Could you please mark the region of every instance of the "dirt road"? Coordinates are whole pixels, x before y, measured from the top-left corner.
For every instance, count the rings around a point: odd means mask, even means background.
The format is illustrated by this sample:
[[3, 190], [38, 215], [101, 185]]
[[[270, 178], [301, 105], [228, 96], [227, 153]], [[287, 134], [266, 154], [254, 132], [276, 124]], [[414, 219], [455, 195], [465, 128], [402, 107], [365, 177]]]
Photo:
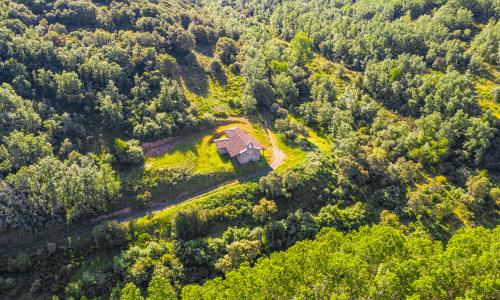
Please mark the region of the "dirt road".
[[278, 168], [283, 162], [285, 158], [285, 154], [277, 145], [274, 135], [270, 129], [270, 125], [269, 124], [270, 122], [268, 117], [266, 116], [265, 121], [264, 119], [265, 127], [266, 131], [269, 137], [270, 141], [272, 145], [272, 160], [271, 167], [273, 170]]
[[104, 219], [97, 218], [98, 222], [91, 222], [70, 226], [63, 226], [58, 229], [53, 228], [50, 232], [37, 234], [29, 237], [25, 236], [25, 238], [21, 241], [16, 240], [4, 241], [0, 244], [0, 256], [13, 255], [20, 251], [24, 251], [38, 248], [46, 246], [50, 242], [64, 242], [71, 238], [91, 233], [95, 226], [107, 220], [114, 220], [119, 222], [123, 222], [140, 218], [174, 206], [184, 202], [189, 201], [208, 195], [224, 188], [230, 185], [238, 184], [252, 179], [267, 175], [271, 171], [279, 167], [283, 162], [285, 158], [285, 154], [278, 146], [274, 136], [270, 128], [270, 122], [267, 115], [264, 120], [266, 132], [269, 136], [272, 146], [272, 160], [270, 167], [245, 176], [218, 184], [203, 190], [159, 203], [153, 207], [145, 210], [133, 212]]

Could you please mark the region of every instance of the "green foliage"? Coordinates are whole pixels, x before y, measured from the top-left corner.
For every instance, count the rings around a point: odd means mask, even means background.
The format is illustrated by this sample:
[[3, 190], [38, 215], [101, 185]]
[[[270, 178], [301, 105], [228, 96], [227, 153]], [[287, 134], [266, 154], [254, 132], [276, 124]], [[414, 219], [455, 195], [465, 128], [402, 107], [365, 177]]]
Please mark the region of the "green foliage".
[[291, 140], [294, 140], [301, 136], [305, 136], [308, 134], [307, 133], [303, 125], [297, 121], [293, 119], [289, 118], [284, 118], [286, 119], [277, 119], [275, 122], [275, 127], [277, 131], [283, 134], [287, 138]]
[[294, 103], [297, 99], [299, 92], [293, 81], [292, 77], [285, 73], [277, 74], [273, 79], [273, 83], [274, 83], [277, 95], [287, 103]]
[[[463, 230], [456, 234], [444, 249], [440, 243], [423, 237], [406, 237], [398, 230], [382, 226], [364, 227], [359, 231], [343, 235], [333, 229], [324, 229], [314, 241], [301, 242], [284, 252], [274, 254], [260, 261], [252, 268], [246, 266], [227, 274], [225, 279], [218, 278], [208, 281], [202, 286], [188, 286], [183, 289], [182, 294], [183, 299], [218, 299], [235, 297], [244, 299], [263, 298], [278, 298], [310, 297], [333, 298], [356, 297], [365, 298], [446, 297], [447, 293], [451, 293], [457, 297], [480, 295], [487, 299], [494, 299], [496, 293], [494, 275], [498, 266], [492, 244], [498, 243], [498, 230], [488, 230], [481, 228]], [[337, 270], [334, 275], [332, 269]]]
[[26, 132], [32, 132], [39, 128], [41, 124], [41, 119], [38, 113], [34, 109], [33, 104], [29, 101], [22, 98], [16, 94], [12, 87], [5, 83], [4, 82], [0, 88], [0, 135], [5, 136], [13, 130], [20, 130]]
[[120, 298], [120, 300], [141, 300], [145, 298], [141, 295], [141, 293], [140, 289], [136, 287], [133, 283], [127, 283], [122, 290]]
[[240, 99], [240, 104], [242, 108], [245, 113], [249, 114], [255, 111], [256, 110], [257, 102], [257, 101], [253, 95], [245, 94], [242, 97], [241, 101]]
[[412, 215], [429, 227], [439, 227], [435, 229], [432, 229], [436, 235], [442, 235], [444, 229], [440, 228], [445, 221], [453, 218], [453, 209], [456, 202], [462, 192], [459, 189], [451, 192], [446, 189], [446, 178], [438, 176], [427, 184], [418, 185], [416, 189], [408, 194], [408, 204], [407, 211]]
[[56, 85], [56, 95], [59, 100], [64, 101], [70, 103], [75, 103], [79, 104], [83, 99], [82, 89], [83, 85], [79, 78], [78, 74], [74, 72], [68, 72], [64, 71], [60, 74], [56, 74], [54, 77]]
[[220, 81], [223, 81], [225, 77], [224, 71], [220, 60], [219, 59], [215, 59], [211, 61], [207, 67], [207, 70], [209, 73]]
[[446, 116], [453, 116], [459, 109], [467, 113], [475, 113], [477, 106], [475, 99], [474, 86], [471, 78], [466, 75], [462, 75], [456, 71], [452, 71], [443, 75], [435, 74], [425, 77], [423, 83], [419, 88], [418, 94], [423, 100], [424, 105], [422, 111], [427, 114], [435, 112], [439, 112]]
[[486, 25], [480, 33], [476, 36], [472, 42], [470, 52], [474, 55], [479, 57], [486, 62], [493, 64], [499, 64], [498, 51], [500, 40], [500, 23], [492, 20]]
[[184, 211], [179, 211], [174, 218], [173, 222], [173, 226], [176, 237], [179, 239], [187, 240], [196, 238], [204, 232], [204, 218], [199, 210], [193, 209], [189, 209]]
[[263, 221], [269, 219], [271, 216], [277, 212], [277, 207], [275, 202], [271, 200], [268, 200], [264, 198], [262, 198], [257, 205], [255, 205], [252, 209], [253, 213], [253, 217], [257, 220], [262, 222]]
[[222, 37], [217, 40], [217, 42], [215, 50], [215, 55], [220, 58], [221, 61], [226, 65], [232, 64], [236, 61], [236, 57], [238, 50], [235, 41], [230, 38], [226, 37]]
[[118, 160], [123, 163], [139, 163], [143, 162], [144, 157], [143, 150], [138, 140], [132, 140], [126, 141], [116, 138], [115, 141], [115, 149]]
[[21, 168], [18, 172], [5, 177], [7, 185], [2, 186], [0, 192], [0, 208], [2, 212], [0, 220], [0, 227], [2, 231], [11, 228], [21, 228], [29, 230], [40, 227], [53, 225], [63, 222], [72, 222], [105, 211], [110, 204], [118, 195], [120, 187], [120, 182], [110, 165], [104, 162], [100, 163], [87, 156], [77, 156], [62, 162], [51, 156], [47, 156], [31, 166]]
[[173, 26], [168, 29], [167, 36], [166, 38], [168, 43], [173, 51], [183, 55], [187, 55], [195, 47], [196, 43], [195, 38], [192, 33], [179, 26]]
[[296, 242], [301, 240], [313, 238], [315, 234], [319, 231], [319, 226], [314, 221], [313, 217], [310, 213], [299, 210], [293, 213], [290, 213], [286, 219], [278, 221], [273, 221], [264, 226], [263, 231], [262, 243], [266, 252], [270, 253], [274, 251], [277, 251], [288, 248]]
[[362, 203], [358, 202], [357, 203], [344, 209], [340, 209], [338, 206], [328, 205], [322, 208], [317, 216], [316, 221], [321, 227], [334, 227], [339, 230], [344, 230], [344, 231], [356, 229], [365, 223], [366, 217], [366, 209]]
[[211, 45], [216, 42], [217, 38], [217, 34], [212, 27], [200, 24], [191, 23], [189, 27], [189, 31], [194, 35], [196, 42], [197, 45]]
[[13, 131], [2, 139], [6, 147], [0, 146], [0, 148], [5, 149], [4, 155], [0, 154], [1, 159], [0, 157], [0, 172], [9, 172], [18, 170], [20, 167], [29, 165], [36, 162], [39, 159], [53, 154], [52, 145], [48, 142], [45, 134], [38, 136], [31, 134], [25, 134], [19, 131]]
[[287, 59], [291, 65], [298, 66], [303, 66], [309, 62], [313, 55], [312, 48], [312, 41], [309, 37], [307, 33], [303, 32], [297, 32], [290, 42], [290, 46], [287, 50]]
[[271, 71], [275, 74], [283, 73], [287, 71], [289, 67], [288, 68], [288, 63], [284, 61], [271, 60], [269, 64], [269, 67]]
[[250, 263], [252, 266], [256, 259], [261, 253], [261, 242], [256, 240], [252, 241], [248, 240], [240, 240], [227, 245], [227, 254], [216, 262], [215, 267], [225, 273], [230, 271], [236, 269], [245, 262]]
[[156, 274], [153, 278], [149, 284], [148, 289], [148, 295], [147, 299], [154, 300], [174, 300], [178, 298], [176, 292], [171, 285], [168, 279], [161, 274]]
[[336, 98], [336, 89], [334, 81], [330, 77], [326, 76], [316, 76], [312, 75], [314, 76], [310, 79], [312, 81], [311, 88], [311, 97], [313, 101], [326, 102], [333, 102]]
[[490, 90], [490, 96], [493, 100], [497, 102], [497, 103], [500, 102], [500, 87], [497, 87]]
[[99, 225], [95, 227], [92, 231], [92, 235], [94, 240], [95, 246], [98, 250], [104, 250], [111, 251], [125, 244], [128, 239], [128, 234], [126, 226], [121, 225], [115, 221], [111, 221]]
[[418, 114], [419, 104], [420, 103], [410, 100], [415, 93], [415, 89], [422, 83], [421, 75], [426, 71], [425, 64], [421, 57], [415, 56], [403, 55], [395, 59], [388, 59], [378, 62], [373, 61], [367, 65], [365, 75], [363, 79], [363, 83], [365, 87], [375, 99], [382, 101], [390, 108], [398, 109], [399, 111], [411, 114]]
[[[0, 279], [0, 293], [12, 298], [104, 298], [108, 296], [140, 299], [148, 287], [148, 298], [175, 298], [184, 284], [200, 283], [224, 274], [227, 280], [208, 281], [205, 288], [185, 287], [186, 298], [369, 298], [373, 299], [498, 298], [493, 230], [481, 230], [480, 226], [496, 227], [499, 201], [498, 174], [498, 121], [479, 107], [496, 109], [498, 64], [498, 1], [374, 0], [346, 1], [299, 0], [279, 1], [108, 1], [110, 0], [0, 1], [0, 173], [0, 231], [14, 236], [19, 229], [37, 230], [88, 219], [134, 200], [144, 206], [153, 200], [167, 201], [261, 169], [262, 165], [239, 167], [218, 154], [211, 140], [214, 134], [199, 128], [226, 121], [213, 118], [244, 112], [253, 123], [258, 118], [273, 122], [279, 153], [268, 142], [265, 155], [285, 162], [257, 182], [239, 183], [124, 225], [106, 222], [87, 234], [0, 262], [0, 272], [16, 280]], [[144, 160], [139, 141], [169, 138], [180, 134], [187, 137], [173, 137], [171, 153]], [[326, 230], [315, 242], [294, 243], [313, 238], [323, 226], [332, 226], [349, 234]], [[352, 231], [365, 223], [379, 221], [396, 229], [375, 226]], [[109, 164], [113, 159], [107, 148], [114, 152], [122, 184]], [[450, 237], [462, 226], [477, 228]], [[293, 246], [287, 253], [274, 254]], [[430, 235], [448, 246], [429, 239]], [[254, 130], [256, 137], [266, 132]]]
[[175, 251], [172, 243], [161, 241], [150, 241], [151, 237], [146, 234], [142, 234], [140, 238], [145, 239], [140, 244], [130, 247], [114, 258], [114, 266], [124, 272], [130, 280], [141, 286], [146, 286], [156, 276], [167, 277], [173, 281], [179, 280], [182, 275], [183, 270], [183, 266], [179, 260], [179, 258], [174, 255]]

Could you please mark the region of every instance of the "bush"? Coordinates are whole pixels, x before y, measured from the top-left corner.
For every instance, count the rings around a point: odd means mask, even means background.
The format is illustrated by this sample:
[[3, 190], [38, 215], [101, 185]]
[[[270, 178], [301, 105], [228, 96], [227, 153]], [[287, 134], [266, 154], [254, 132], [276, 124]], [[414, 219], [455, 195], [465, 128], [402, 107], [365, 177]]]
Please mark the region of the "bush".
[[2, 294], [4, 295], [15, 286], [15, 281], [14, 279], [10, 277], [4, 278], [5, 277], [0, 277], [0, 294]]
[[9, 261], [8, 266], [9, 271], [15, 272], [13, 271], [23, 272], [27, 271], [32, 265], [31, 257], [26, 253], [25, 252], [21, 252], [14, 258]]
[[215, 124], [216, 120], [216, 119], [213, 114], [208, 113], [204, 113], [202, 119], [202, 120], [206, 125], [213, 126]]
[[138, 140], [133, 140], [125, 141], [121, 139], [117, 138], [115, 141], [115, 149], [116, 155], [119, 161], [126, 164], [131, 163], [141, 163], [144, 158], [143, 149], [142, 149]]
[[495, 87], [490, 90], [490, 95], [491, 99], [492, 99], [497, 102], [500, 102], [500, 89], [499, 87]]
[[124, 244], [128, 239], [128, 235], [127, 228], [120, 224], [115, 221], [111, 221], [99, 225], [94, 228], [92, 232], [93, 240], [96, 248], [100, 250], [111, 250]]
[[330, 205], [323, 207], [318, 215], [315, 219], [316, 223], [323, 227], [334, 227], [340, 230], [350, 230], [355, 229], [364, 224], [366, 216], [366, 210], [364, 206], [361, 202], [357, 202], [357, 203], [349, 207], [342, 209], [336, 206]]
[[169, 29], [167, 41], [173, 51], [184, 55], [188, 54], [191, 50], [195, 48], [196, 43], [195, 38], [192, 33], [185, 30], [181, 27], [175, 26]]
[[300, 136], [307, 136], [307, 132], [304, 126], [300, 123], [292, 119], [288, 118], [283, 118], [285, 119], [277, 119], [275, 122], [275, 127], [277, 131], [285, 135], [285, 137], [291, 140], [294, 140]]
[[217, 35], [213, 29], [204, 25], [198, 25], [194, 23], [190, 25], [188, 30], [192, 33], [195, 38], [197, 45], [210, 45], [214, 43], [217, 37]]
[[274, 215], [277, 211], [277, 207], [275, 202], [271, 200], [266, 200], [268, 199], [264, 198], [259, 201], [259, 204], [255, 205], [252, 210], [253, 212], [253, 216], [256, 220], [261, 221], [263, 221], [270, 218], [273, 213]]
[[199, 210], [191, 208], [186, 210], [180, 211], [176, 214], [173, 221], [173, 225], [175, 234], [178, 239], [187, 240], [193, 239], [199, 237], [204, 231], [204, 225], [205, 221]]
[[234, 63], [236, 59], [236, 55], [238, 51], [238, 49], [236, 45], [234, 40], [231, 39], [226, 37], [222, 37], [217, 41], [215, 53], [225, 65], [228, 65]]
[[212, 60], [211, 61], [207, 67], [207, 72], [219, 80], [220, 79], [224, 78], [225, 76], [224, 72], [220, 59], [216, 58]]

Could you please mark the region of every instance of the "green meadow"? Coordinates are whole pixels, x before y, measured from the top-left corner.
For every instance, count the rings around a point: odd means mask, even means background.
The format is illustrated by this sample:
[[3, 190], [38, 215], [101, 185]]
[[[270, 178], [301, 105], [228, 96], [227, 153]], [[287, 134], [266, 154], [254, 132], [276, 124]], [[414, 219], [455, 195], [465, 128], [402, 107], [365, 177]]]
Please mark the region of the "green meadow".
[[[171, 197], [177, 197], [187, 195], [191, 192], [201, 191], [226, 181], [255, 173], [268, 167], [272, 158], [271, 144], [263, 126], [258, 123], [251, 123], [245, 119], [239, 118], [225, 120], [226, 124], [194, 132], [180, 138], [168, 152], [162, 155], [145, 159], [144, 172], [147, 181], [152, 183], [151, 189], [154, 201], [164, 201]], [[235, 126], [239, 127], [256, 137], [266, 148], [263, 153], [263, 159], [259, 162], [240, 165], [226, 155], [219, 155], [213, 140], [221, 135], [224, 130]]]

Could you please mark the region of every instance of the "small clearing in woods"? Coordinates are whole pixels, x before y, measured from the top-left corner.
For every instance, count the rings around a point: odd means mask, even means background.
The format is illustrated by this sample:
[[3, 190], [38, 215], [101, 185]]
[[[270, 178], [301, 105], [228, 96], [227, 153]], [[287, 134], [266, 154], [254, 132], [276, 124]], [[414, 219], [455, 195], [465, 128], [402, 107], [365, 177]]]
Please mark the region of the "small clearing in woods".
[[[154, 200], [162, 200], [167, 197], [175, 197], [184, 192], [201, 190], [228, 180], [251, 174], [269, 167], [273, 156], [272, 145], [264, 125], [259, 122], [252, 122], [243, 118], [230, 118], [218, 122], [214, 127], [191, 133], [187, 135], [143, 144], [146, 155], [144, 170], [147, 181], [155, 183], [152, 187]], [[266, 149], [260, 162], [241, 165], [231, 160], [228, 156], [219, 154], [213, 141], [222, 131], [235, 126], [238, 126], [259, 140]]]

